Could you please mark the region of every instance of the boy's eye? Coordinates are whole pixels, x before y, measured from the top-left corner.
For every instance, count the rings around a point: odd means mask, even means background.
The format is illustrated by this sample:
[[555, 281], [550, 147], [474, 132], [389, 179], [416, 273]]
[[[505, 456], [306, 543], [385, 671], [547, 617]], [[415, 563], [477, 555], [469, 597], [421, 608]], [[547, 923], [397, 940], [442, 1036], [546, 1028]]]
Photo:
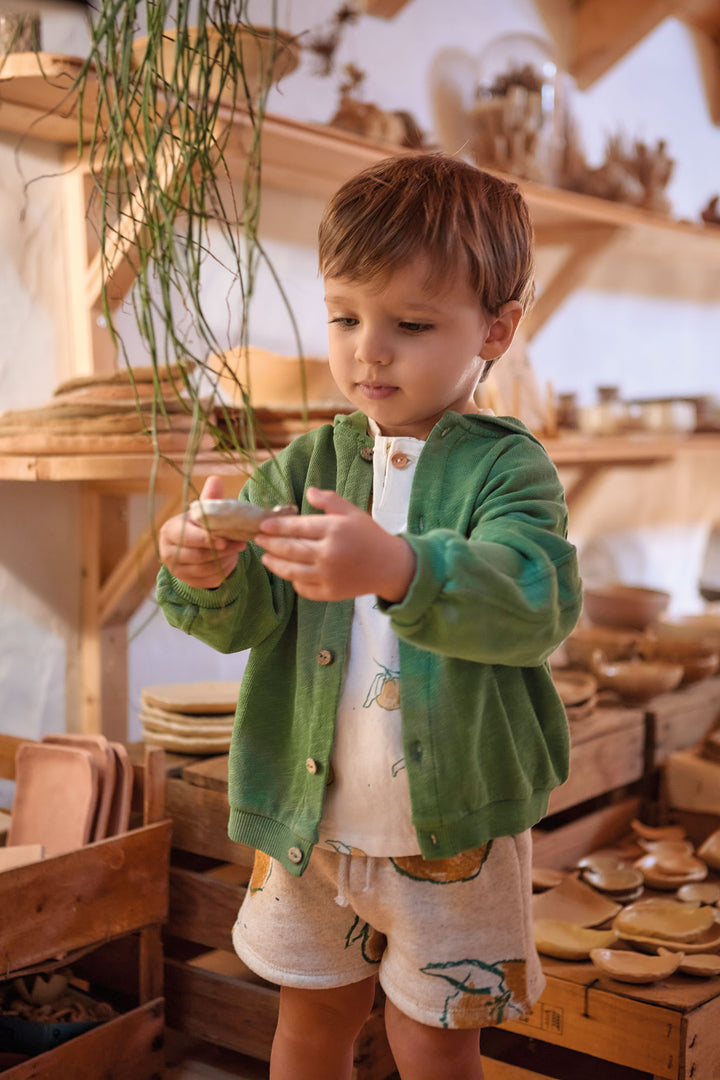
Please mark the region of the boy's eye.
[[404, 321], [399, 324], [402, 329], [411, 333], [421, 333], [432, 329], [432, 324], [426, 323], [408, 321]]
[[347, 316], [332, 316], [329, 321], [330, 325], [336, 324], [342, 327], [351, 328], [357, 325], [358, 320], [355, 318]]

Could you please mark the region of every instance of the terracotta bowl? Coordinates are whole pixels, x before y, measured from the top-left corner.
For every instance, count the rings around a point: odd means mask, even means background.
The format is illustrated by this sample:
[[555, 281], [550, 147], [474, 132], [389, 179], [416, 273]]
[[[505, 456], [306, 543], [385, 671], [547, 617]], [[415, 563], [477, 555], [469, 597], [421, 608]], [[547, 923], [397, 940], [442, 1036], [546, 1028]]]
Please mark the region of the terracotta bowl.
[[667, 591], [615, 583], [584, 590], [584, 612], [593, 623], [609, 627], [642, 630], [657, 621], [667, 608], [671, 598]]
[[567, 662], [571, 665], [590, 670], [593, 653], [599, 649], [607, 660], [622, 660], [631, 658], [635, 653], [642, 639], [640, 632], [613, 627], [587, 625], [578, 628], [563, 642], [563, 648]]
[[653, 628], [653, 632], [659, 637], [685, 641], [690, 640], [701, 643], [704, 647], [720, 650], [720, 614], [707, 613], [660, 620]]
[[682, 684], [688, 684], [714, 675], [720, 665], [720, 648], [713, 648], [696, 639], [690, 638], [686, 639], [649, 635], [641, 640], [638, 651], [643, 659], [681, 664], [684, 670]]
[[624, 700], [637, 704], [645, 702], [660, 694], [668, 692], [678, 687], [683, 677], [684, 669], [682, 665], [658, 661], [634, 660], [609, 662], [599, 653], [593, 658], [592, 669], [600, 687], [614, 691]]

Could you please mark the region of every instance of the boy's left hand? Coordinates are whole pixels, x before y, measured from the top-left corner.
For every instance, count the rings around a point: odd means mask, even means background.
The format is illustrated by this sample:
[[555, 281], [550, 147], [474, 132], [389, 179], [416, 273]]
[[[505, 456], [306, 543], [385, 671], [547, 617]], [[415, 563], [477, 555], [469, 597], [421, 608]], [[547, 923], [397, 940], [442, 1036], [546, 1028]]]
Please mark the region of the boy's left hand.
[[390, 603], [398, 603], [405, 596], [415, 571], [415, 555], [409, 544], [403, 539], [388, 532], [375, 522], [371, 516], [332, 491], [310, 487], [306, 494], [311, 505], [325, 513], [297, 516], [279, 516], [265, 519], [254, 541], [266, 551], [261, 560], [271, 572], [291, 582], [299, 595], [312, 600], [335, 601], [373, 593]]

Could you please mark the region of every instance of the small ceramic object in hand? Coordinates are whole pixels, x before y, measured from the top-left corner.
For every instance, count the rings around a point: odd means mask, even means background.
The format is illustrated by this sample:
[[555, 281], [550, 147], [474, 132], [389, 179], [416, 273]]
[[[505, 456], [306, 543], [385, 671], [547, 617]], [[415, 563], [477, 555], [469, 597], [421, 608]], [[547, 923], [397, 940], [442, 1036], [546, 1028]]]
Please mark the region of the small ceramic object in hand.
[[228, 540], [241, 541], [252, 540], [260, 529], [262, 521], [271, 516], [297, 514], [297, 507], [288, 505], [279, 505], [268, 509], [240, 502], [234, 499], [197, 499], [189, 505], [189, 519], [214, 535]]

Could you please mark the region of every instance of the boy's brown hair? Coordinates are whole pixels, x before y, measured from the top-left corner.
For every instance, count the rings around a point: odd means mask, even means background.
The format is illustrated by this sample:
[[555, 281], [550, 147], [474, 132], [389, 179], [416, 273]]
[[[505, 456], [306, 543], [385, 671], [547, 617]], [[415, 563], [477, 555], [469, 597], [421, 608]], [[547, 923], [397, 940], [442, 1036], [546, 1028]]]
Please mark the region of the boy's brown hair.
[[534, 294], [534, 243], [529, 211], [517, 185], [485, 172], [457, 158], [438, 152], [389, 157], [358, 173], [342, 185], [327, 205], [319, 227], [319, 264], [322, 275], [361, 281], [383, 280], [390, 272], [421, 255], [430, 258], [432, 283], [446, 281], [460, 270], [466, 273], [485, 311], [495, 315], [506, 302], [517, 299], [527, 312]]

